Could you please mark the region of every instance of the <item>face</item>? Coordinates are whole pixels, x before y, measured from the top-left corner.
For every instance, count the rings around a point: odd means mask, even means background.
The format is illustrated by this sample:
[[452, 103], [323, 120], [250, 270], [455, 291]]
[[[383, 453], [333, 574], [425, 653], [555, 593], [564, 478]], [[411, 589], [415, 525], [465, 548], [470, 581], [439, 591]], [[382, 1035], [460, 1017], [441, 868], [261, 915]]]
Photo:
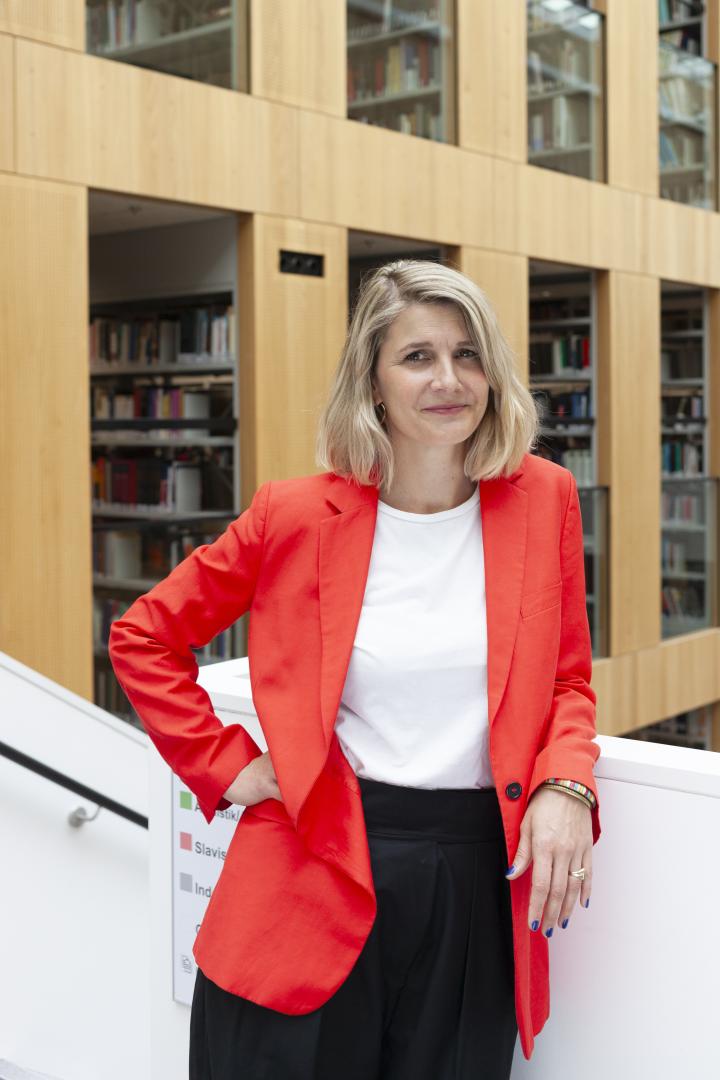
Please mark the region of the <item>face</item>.
[[[382, 401], [386, 408], [385, 426], [392, 439], [405, 439], [429, 445], [446, 446], [462, 443], [472, 435], [484, 416], [488, 403], [489, 385], [483, 370], [481, 356], [471, 343], [461, 314], [453, 304], [412, 304], [400, 313], [390, 327], [379, 353], [372, 385], [375, 405]], [[448, 412], [433, 411], [437, 406], [460, 405]]]

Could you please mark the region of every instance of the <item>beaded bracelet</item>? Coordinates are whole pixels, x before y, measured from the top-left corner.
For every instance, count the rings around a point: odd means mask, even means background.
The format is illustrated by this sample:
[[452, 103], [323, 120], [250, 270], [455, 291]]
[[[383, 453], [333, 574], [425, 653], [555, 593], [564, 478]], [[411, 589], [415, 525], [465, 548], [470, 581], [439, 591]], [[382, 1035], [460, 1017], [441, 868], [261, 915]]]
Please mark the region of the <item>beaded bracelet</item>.
[[583, 803], [586, 808], [592, 810], [592, 807], [589, 801], [583, 795], [564, 786], [553, 784], [543, 784], [542, 786], [559, 791], [563, 793], [579, 800]]
[[597, 805], [597, 800], [592, 790], [582, 783], [566, 779], [554, 778], [549, 778], [543, 783], [566, 790], [570, 793], [574, 792], [580, 795], [585, 799], [592, 809], [595, 809]]

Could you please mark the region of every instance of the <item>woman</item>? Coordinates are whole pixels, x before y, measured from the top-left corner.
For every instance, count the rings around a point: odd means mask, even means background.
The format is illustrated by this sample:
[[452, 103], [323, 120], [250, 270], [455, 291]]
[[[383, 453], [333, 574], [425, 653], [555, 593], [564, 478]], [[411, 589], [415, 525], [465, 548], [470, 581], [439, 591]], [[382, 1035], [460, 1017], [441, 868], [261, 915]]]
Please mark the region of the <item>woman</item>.
[[[513, 357], [486, 296], [470, 279], [447, 265], [409, 259], [381, 266], [364, 280], [319, 432], [317, 456], [326, 473], [262, 484], [248, 507], [213, 544], [199, 547], [112, 625], [109, 650], [116, 674], [162, 756], [192, 790], [207, 821], [232, 802], [245, 806], [194, 946], [198, 968], [191, 1016], [190, 1079], [309, 1080], [508, 1078], [518, 1031], [526, 1059], [548, 1015], [548, 940], [557, 924], [565, 929], [577, 903], [590, 904], [592, 847], [601, 833], [593, 769], [597, 756], [581, 523], [576, 485], [568, 470], [530, 454], [538, 424], [532, 397], [513, 372]], [[264, 754], [240, 725], [222, 726], [201, 687], [191, 648], [201, 646], [249, 609], [249, 667], [254, 701], [269, 750]]]

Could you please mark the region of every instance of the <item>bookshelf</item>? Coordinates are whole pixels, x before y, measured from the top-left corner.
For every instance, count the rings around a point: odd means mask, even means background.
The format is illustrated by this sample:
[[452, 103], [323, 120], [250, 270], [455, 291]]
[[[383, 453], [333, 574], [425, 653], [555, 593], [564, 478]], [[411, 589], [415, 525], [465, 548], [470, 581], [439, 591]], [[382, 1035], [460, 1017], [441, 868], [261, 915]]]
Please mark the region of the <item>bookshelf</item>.
[[547, 5], [538, 0], [527, 0], [527, 107], [528, 163], [593, 180], [605, 181], [604, 24], [602, 15], [587, 8], [584, 4], [569, 2], [565, 5]]
[[[91, 305], [89, 353], [90, 357], [93, 541], [93, 615], [96, 703], [137, 724], [137, 718], [116, 680], [106, 653], [110, 623], [199, 545], [213, 542], [236, 515], [235, 440], [235, 311], [231, 293], [98, 303]], [[242, 654], [242, 637], [237, 623], [194, 652], [199, 665]]]
[[658, 69], [659, 89], [659, 164], [661, 197], [694, 206], [712, 210], [716, 208], [716, 142], [715, 138], [717, 66], [705, 58], [692, 54], [661, 39], [659, 45]]
[[695, 749], [712, 750], [712, 706], [705, 706], [681, 713], [623, 734], [621, 737]]
[[708, 382], [707, 297], [704, 289], [690, 288], [673, 283], [663, 285], [661, 292], [661, 459], [662, 463], [661, 512], [661, 577], [662, 633], [665, 638], [716, 625], [717, 482], [707, 475], [708, 454]]
[[110, 59], [222, 87], [247, 91], [247, 59], [235, 43], [247, 40], [247, 0], [98, 0], [86, 0], [86, 51]]
[[350, 119], [441, 142], [454, 142], [456, 138], [455, 45], [455, 23], [454, 0], [347, 0], [347, 115]]
[[594, 273], [567, 266], [530, 260], [529, 301], [529, 350], [530, 362], [529, 385], [542, 419], [535, 453], [561, 464], [572, 472], [578, 485], [583, 523], [588, 617], [595, 656], [607, 655], [608, 597], [607, 489], [597, 485], [596, 408], [596, 354], [593, 329], [596, 323], [596, 302]]
[[700, 56], [704, 54], [706, 5], [702, 0], [658, 0], [658, 20], [660, 41], [694, 55]]

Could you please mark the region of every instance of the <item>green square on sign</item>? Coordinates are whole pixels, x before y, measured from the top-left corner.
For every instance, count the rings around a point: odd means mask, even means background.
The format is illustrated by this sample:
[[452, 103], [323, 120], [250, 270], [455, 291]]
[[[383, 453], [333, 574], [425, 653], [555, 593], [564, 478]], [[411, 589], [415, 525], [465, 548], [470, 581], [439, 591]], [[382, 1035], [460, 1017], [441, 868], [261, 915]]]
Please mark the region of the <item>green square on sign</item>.
[[180, 790], [180, 807], [188, 810], [192, 810], [192, 796], [191, 792]]

